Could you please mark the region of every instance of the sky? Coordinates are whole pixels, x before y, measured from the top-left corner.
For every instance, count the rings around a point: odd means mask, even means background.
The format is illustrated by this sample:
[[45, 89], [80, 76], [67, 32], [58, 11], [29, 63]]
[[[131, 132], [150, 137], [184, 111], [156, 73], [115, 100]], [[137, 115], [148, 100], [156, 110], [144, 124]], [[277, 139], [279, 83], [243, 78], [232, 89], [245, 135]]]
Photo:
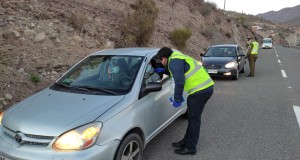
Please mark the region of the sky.
[[260, 13], [265, 13], [273, 10], [274, 11], [278, 11], [284, 8], [289, 7], [293, 7], [299, 5], [300, 5], [300, 0], [209, 0], [205, 0], [205, 2], [214, 2], [220, 9], [224, 9], [224, 2], [226, 1], [225, 10], [234, 11], [241, 13], [256, 15]]

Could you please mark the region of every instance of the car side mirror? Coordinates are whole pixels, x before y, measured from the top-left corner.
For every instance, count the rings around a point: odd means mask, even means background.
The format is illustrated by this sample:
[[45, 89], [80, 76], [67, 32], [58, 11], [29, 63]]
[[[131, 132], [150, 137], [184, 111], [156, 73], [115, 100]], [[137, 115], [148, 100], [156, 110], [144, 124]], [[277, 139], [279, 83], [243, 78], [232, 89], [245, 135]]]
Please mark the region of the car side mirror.
[[163, 90], [162, 89], [162, 84], [159, 82], [150, 82], [146, 84], [145, 91], [148, 92], [155, 92]]
[[200, 56], [203, 57], [205, 55], [202, 53], [200, 53]]

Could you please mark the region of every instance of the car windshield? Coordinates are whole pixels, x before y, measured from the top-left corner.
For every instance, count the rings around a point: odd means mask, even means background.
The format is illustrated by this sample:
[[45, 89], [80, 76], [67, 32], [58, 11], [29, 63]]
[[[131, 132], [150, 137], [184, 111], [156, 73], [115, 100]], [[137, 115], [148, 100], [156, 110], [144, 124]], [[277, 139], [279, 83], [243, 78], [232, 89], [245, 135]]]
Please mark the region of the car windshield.
[[205, 53], [204, 57], [236, 57], [237, 54], [236, 51], [235, 47], [227, 46], [223, 46], [221, 47], [212, 47]]
[[143, 60], [143, 57], [137, 56], [111, 55], [100, 55], [96, 56], [91, 56], [85, 59], [77, 65], [57, 82], [51, 88], [51, 89], [67, 91], [72, 92], [81, 92], [93, 94], [106, 94], [115, 95], [124, 94], [130, 91], [141, 64]]
[[272, 43], [272, 40], [263, 40], [263, 43]]

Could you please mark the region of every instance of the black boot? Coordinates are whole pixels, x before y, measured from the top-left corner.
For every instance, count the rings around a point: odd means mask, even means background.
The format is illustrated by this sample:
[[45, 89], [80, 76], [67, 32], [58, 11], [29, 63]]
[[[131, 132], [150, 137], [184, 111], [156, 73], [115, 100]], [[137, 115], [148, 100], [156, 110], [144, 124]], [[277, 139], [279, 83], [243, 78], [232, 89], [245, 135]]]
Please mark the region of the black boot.
[[183, 140], [181, 140], [181, 141], [173, 143], [172, 144], [173, 147], [178, 148], [184, 148], [185, 146], [185, 144]]
[[190, 150], [186, 148], [180, 148], [182, 149], [177, 149], [173, 152], [176, 154], [183, 155], [195, 155], [196, 154], [196, 150]]

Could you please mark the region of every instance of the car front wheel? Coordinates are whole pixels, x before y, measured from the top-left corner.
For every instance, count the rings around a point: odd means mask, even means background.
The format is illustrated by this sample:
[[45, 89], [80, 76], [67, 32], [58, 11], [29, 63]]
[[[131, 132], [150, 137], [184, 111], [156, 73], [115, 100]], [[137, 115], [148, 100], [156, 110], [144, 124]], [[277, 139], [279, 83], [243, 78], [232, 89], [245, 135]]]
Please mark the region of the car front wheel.
[[114, 160], [140, 160], [142, 159], [143, 149], [142, 141], [139, 135], [135, 133], [132, 133], [130, 134], [124, 138], [119, 146], [115, 156]]
[[239, 76], [239, 71], [237, 70], [235, 75], [232, 76], [233, 81], [234, 80], [238, 80]]

